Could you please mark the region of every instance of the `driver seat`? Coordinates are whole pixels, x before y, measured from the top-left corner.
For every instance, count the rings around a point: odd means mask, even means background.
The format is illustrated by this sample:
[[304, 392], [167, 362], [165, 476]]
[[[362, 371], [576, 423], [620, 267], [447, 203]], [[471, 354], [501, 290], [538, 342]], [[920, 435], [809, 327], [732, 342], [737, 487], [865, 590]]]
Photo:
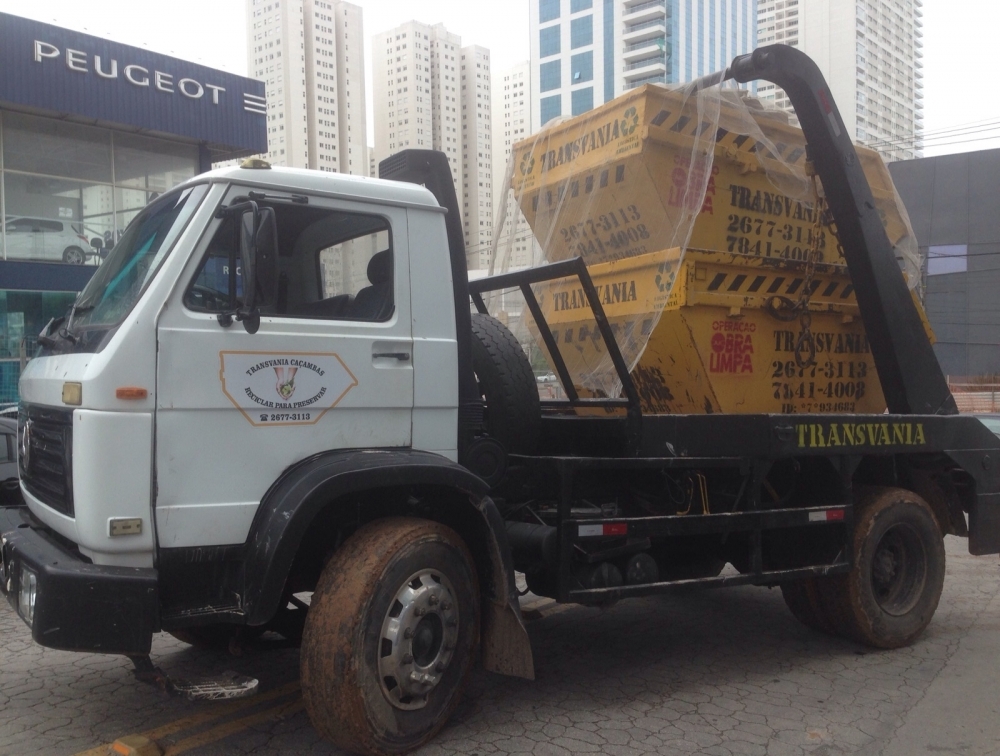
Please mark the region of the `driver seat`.
[[371, 321], [385, 321], [392, 315], [394, 309], [393, 296], [393, 257], [390, 248], [374, 254], [367, 265], [367, 276], [371, 285], [361, 289], [349, 306], [347, 316], [352, 319]]

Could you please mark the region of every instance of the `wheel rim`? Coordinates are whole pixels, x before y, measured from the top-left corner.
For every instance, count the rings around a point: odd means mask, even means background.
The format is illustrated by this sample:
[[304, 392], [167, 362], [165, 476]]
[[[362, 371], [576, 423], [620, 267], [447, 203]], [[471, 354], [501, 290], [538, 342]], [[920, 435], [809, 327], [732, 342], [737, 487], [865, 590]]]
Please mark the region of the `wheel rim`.
[[922, 595], [927, 576], [928, 560], [925, 547], [917, 531], [909, 525], [897, 524], [887, 530], [879, 540], [873, 555], [871, 567], [871, 580], [874, 597], [880, 608], [888, 614], [895, 616], [905, 615], [915, 607]]
[[440, 571], [427, 569], [414, 573], [398, 590], [383, 621], [380, 638], [379, 677], [383, 693], [394, 707], [405, 710], [419, 709], [425, 706], [429, 695], [438, 685], [453, 659], [458, 636], [459, 622], [457, 603], [451, 583]]
[[65, 255], [67, 264], [82, 264], [84, 261], [84, 256], [82, 252], [76, 249], [71, 249], [66, 251]]

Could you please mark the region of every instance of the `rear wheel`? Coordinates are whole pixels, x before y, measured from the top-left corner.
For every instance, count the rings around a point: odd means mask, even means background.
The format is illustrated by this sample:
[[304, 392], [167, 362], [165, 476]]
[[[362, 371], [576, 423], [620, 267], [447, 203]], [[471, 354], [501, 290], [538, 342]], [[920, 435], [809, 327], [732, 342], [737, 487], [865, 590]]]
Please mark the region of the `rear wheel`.
[[63, 255], [63, 261], [68, 264], [81, 265], [85, 263], [86, 257], [84, 250], [78, 247], [72, 246], [65, 249]]
[[479, 587], [471, 556], [460, 538], [452, 529], [435, 522], [409, 518], [391, 518], [368, 524], [353, 535], [326, 565], [316, 588], [306, 620], [301, 653], [301, 675], [304, 703], [314, 726], [326, 738], [345, 750], [369, 754], [399, 754], [414, 749], [431, 738], [443, 725], [458, 702], [472, 666], [479, 635]]
[[915, 494], [901, 488], [874, 489], [861, 499], [857, 508], [853, 540], [854, 566], [849, 573], [817, 580], [823, 606], [832, 627], [839, 634], [877, 648], [896, 648], [911, 644], [928, 625], [938, 605], [943, 586], [945, 567], [943, 536], [929, 505]]
[[531, 365], [520, 344], [510, 331], [496, 319], [480, 313], [473, 313], [471, 354], [473, 366], [486, 407], [484, 422], [487, 432], [500, 443], [510, 454], [532, 454], [538, 445], [541, 415], [538, 391]]

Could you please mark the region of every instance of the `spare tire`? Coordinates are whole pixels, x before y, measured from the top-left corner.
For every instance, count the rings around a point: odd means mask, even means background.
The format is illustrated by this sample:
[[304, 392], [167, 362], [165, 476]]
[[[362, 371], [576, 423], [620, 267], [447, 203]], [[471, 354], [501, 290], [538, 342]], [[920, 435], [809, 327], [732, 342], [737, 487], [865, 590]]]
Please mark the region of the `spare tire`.
[[487, 433], [503, 445], [510, 454], [533, 454], [538, 447], [541, 413], [537, 386], [529, 360], [515, 337], [503, 324], [493, 317], [479, 313], [472, 313], [472, 337], [471, 352], [473, 369], [477, 377], [480, 393], [485, 403], [484, 425]]

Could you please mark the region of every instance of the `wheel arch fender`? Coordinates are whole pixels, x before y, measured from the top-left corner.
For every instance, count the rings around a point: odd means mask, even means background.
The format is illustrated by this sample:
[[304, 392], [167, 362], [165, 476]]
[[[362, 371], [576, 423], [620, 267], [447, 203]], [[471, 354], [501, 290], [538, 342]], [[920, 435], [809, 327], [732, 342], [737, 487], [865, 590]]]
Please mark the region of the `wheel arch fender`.
[[482, 592], [482, 652], [484, 665], [488, 670], [533, 679], [533, 663], [530, 644], [520, 613], [512, 559], [503, 520], [489, 495], [488, 485], [467, 469], [440, 455], [424, 451], [400, 449], [337, 451], [320, 453], [288, 468], [263, 497], [245, 546], [244, 610], [248, 625], [264, 624], [276, 614], [297, 553], [318, 515], [345, 497], [374, 490], [410, 486], [434, 487], [453, 494], [437, 519], [456, 530], [468, 545], [476, 564]]

